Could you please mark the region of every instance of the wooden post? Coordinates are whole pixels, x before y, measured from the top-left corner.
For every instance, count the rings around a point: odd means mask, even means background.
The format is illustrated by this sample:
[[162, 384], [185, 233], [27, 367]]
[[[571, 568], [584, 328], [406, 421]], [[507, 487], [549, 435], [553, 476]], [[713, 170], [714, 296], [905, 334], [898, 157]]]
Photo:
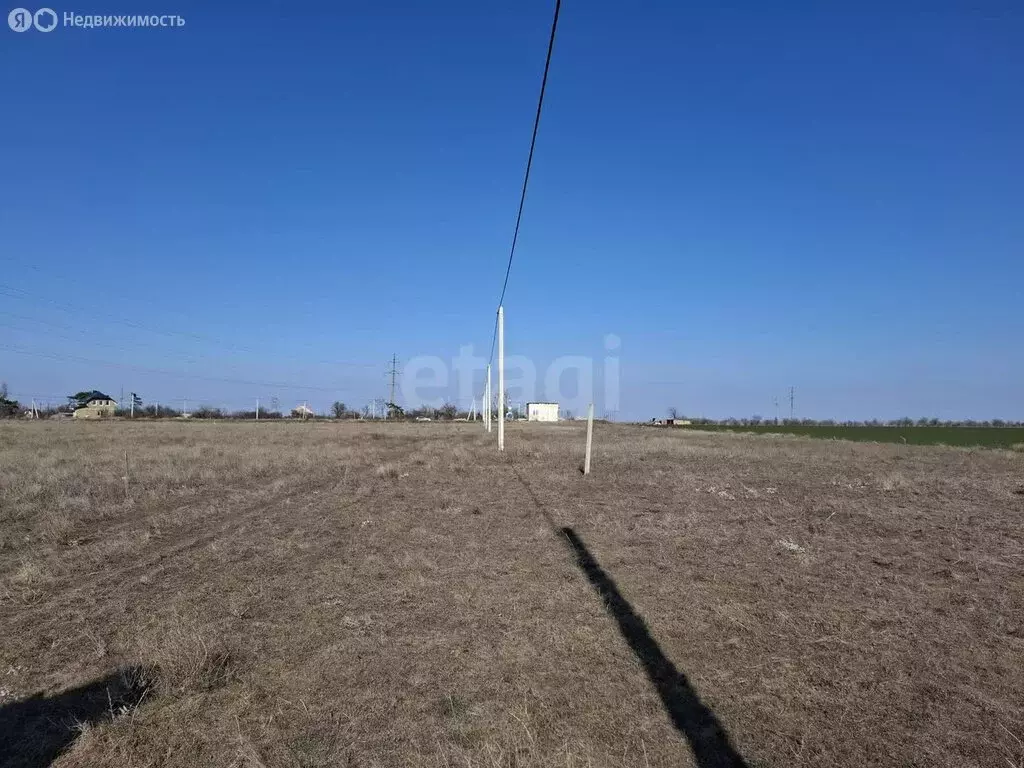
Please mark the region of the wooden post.
[[584, 466], [584, 475], [590, 474], [593, 422], [594, 407], [592, 402], [588, 409], [588, 417], [586, 441], [585, 459]]
[[130, 499], [129, 490], [129, 464], [128, 453], [126, 449], [124, 452], [125, 469], [124, 482], [125, 497], [126, 501]]

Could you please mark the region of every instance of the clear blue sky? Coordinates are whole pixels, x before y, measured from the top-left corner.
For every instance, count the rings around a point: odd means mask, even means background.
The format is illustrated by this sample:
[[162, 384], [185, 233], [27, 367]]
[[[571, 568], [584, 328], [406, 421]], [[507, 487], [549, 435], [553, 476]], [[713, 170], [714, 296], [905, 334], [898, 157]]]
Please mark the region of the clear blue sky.
[[[662, 416], [669, 405], [693, 415], [773, 415], [772, 399], [796, 385], [799, 416], [849, 418], [912, 416], [1024, 418], [1024, 11], [1016, 1], [847, 4], [623, 2], [565, 0], [521, 236], [507, 298], [509, 353], [529, 355], [541, 370], [559, 354], [593, 355], [600, 370], [606, 333], [622, 338], [620, 419]], [[276, 395], [284, 408], [306, 398], [320, 410], [336, 398], [357, 405], [386, 392], [384, 371], [391, 354], [454, 356], [467, 343], [486, 356], [520, 188], [553, 5], [549, 0], [402, 2], [372, 2], [226, 4], [113, 2], [75, 5], [75, 13], [177, 13], [187, 20], [182, 29], [66, 29], [18, 34], [0, 26], [0, 143], [0, 375], [17, 395], [53, 399], [82, 388], [138, 390], [146, 400], [205, 402], [234, 408]]]

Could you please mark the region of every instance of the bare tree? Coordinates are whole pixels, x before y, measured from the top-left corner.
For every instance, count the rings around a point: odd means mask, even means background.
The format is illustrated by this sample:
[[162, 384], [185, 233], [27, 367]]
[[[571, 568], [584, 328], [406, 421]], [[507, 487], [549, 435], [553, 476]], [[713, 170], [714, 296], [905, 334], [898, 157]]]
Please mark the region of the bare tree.
[[336, 401], [332, 404], [331, 408], [334, 418], [339, 419], [344, 418], [347, 412], [346, 405], [342, 402]]
[[675, 420], [675, 419], [679, 418], [679, 413], [677, 407], [669, 407], [667, 413], [668, 411], [668, 418]]

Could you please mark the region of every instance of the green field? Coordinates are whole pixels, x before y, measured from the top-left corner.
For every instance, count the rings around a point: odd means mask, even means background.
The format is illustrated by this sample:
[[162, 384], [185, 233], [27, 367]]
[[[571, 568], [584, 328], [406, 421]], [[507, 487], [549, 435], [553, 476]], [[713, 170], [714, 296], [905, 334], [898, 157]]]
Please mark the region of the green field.
[[1024, 447], [1024, 427], [877, 426], [763, 425], [755, 426], [729, 425], [693, 425], [685, 428], [698, 430], [763, 434], [771, 433], [796, 435], [824, 439], [834, 439], [926, 445], [976, 446], [990, 448], [1012, 448], [1016, 446]]

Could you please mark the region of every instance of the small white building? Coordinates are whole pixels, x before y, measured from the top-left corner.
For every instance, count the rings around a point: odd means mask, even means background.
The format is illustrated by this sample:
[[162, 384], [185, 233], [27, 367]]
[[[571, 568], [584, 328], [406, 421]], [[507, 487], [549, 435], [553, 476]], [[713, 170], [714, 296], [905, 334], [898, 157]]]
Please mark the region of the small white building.
[[527, 404], [527, 421], [550, 422], [557, 422], [559, 419], [559, 404], [552, 402], [532, 402]]

